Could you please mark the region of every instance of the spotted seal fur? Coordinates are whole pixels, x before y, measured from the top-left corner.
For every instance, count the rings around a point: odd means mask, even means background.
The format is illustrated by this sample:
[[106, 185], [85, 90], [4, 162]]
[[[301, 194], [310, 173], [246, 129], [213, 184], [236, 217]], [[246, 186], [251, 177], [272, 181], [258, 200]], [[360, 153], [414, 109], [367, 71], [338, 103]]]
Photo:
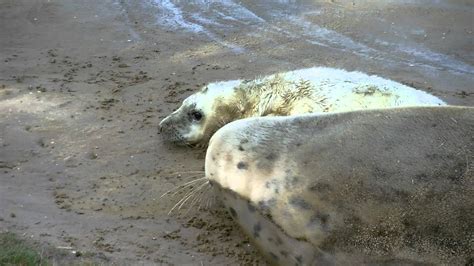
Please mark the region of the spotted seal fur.
[[189, 145], [206, 146], [210, 137], [222, 126], [235, 120], [251, 117], [270, 116], [283, 116], [308, 113], [333, 112], [401, 106], [428, 105], [445, 105], [442, 100], [425, 92], [376, 76], [371, 76], [358, 72], [348, 72], [344, 70], [329, 68], [315, 67], [276, 74], [254, 80], [235, 80], [212, 83], [206, 86], [200, 91], [186, 98], [178, 109], [161, 121], [160, 126], [167, 140], [181, 144]]
[[218, 130], [210, 141], [206, 156], [205, 174], [232, 216], [271, 262], [281, 265], [401, 265], [439, 264], [454, 265], [469, 265], [473, 263], [472, 243], [474, 231], [474, 107], [408, 107], [325, 114], [316, 114], [282, 117], [249, 118], [233, 122]]

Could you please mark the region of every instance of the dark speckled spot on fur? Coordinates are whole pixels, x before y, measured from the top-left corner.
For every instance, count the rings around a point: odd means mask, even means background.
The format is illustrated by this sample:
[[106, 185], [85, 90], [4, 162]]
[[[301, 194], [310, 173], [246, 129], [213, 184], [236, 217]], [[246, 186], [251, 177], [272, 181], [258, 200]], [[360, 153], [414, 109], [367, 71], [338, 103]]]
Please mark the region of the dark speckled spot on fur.
[[296, 196], [292, 196], [289, 200], [289, 204], [301, 209], [305, 210], [309, 210], [311, 209], [311, 205], [306, 201], [302, 198]]
[[268, 189], [272, 189], [275, 194], [279, 194], [280, 190], [279, 185], [279, 181], [278, 183], [275, 179], [271, 179], [271, 180], [266, 182], [265, 185], [266, 188]]
[[276, 202], [276, 200], [277, 199], [273, 198], [265, 201], [259, 201], [258, 203], [258, 207], [262, 214], [268, 219], [272, 221], [273, 219], [272, 215], [271, 214], [271, 207], [275, 206]]
[[234, 208], [230, 207], [229, 206], [229, 210], [232, 216], [232, 217], [237, 218], [238, 217], [237, 213]]
[[[275, 194], [279, 194], [279, 188], [277, 187], [273, 187], [273, 191]], [[266, 184], [266, 187], [268, 189], [272, 189], [272, 187], [271, 186], [267, 186], [268, 185], [269, 185], [268, 181]]]
[[261, 233], [262, 228], [260, 223], [258, 223], [254, 225], [253, 228], [253, 235], [256, 239], [257, 238], [260, 236], [260, 231]]
[[320, 226], [323, 230], [327, 231], [329, 229], [328, 227], [328, 223], [330, 216], [329, 214], [322, 213], [318, 211], [316, 214], [312, 215], [308, 224], [308, 227], [316, 226]]
[[270, 221], [273, 221], [273, 217], [270, 212], [266, 212], [265, 214], [264, 212], [264, 216]]
[[256, 161], [256, 167], [260, 170], [270, 172], [274, 169], [274, 161], [269, 160], [265, 160], [261, 159]]
[[271, 198], [271, 199], [264, 201], [259, 201], [258, 204], [259, 208], [264, 209], [268, 209], [270, 207], [274, 206], [276, 204], [276, 200], [275, 198]]
[[277, 159], [278, 157], [278, 155], [274, 153], [269, 153], [271, 154], [268, 154], [265, 158], [270, 161], [273, 161]]
[[279, 260], [279, 257], [275, 254], [273, 252], [269, 252], [270, 257], [274, 260], [277, 261]]
[[239, 145], [238, 148], [239, 151], [245, 151], [245, 150], [242, 145]]
[[241, 161], [237, 164], [237, 168], [243, 170], [247, 170], [248, 168], [248, 164], [244, 162]]
[[289, 189], [295, 187], [299, 180], [299, 178], [298, 176], [294, 176], [288, 175], [285, 177], [284, 184], [285, 188]]

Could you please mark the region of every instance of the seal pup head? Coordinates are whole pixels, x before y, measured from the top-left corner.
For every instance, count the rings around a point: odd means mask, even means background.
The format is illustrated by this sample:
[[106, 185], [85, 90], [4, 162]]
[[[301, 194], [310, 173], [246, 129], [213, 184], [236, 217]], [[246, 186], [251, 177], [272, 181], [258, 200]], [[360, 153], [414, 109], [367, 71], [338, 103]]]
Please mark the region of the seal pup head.
[[239, 85], [240, 81], [236, 80], [222, 82], [212, 83], [204, 87], [198, 92], [194, 93], [184, 100], [181, 106], [175, 111], [160, 122], [159, 126], [166, 140], [179, 145], [198, 146], [206, 146], [208, 141], [214, 132], [221, 127], [229, 122], [239, 118], [239, 107], [234, 104], [236, 102], [231, 100], [235, 95], [235, 88]]
[[206, 146], [210, 138], [218, 129], [231, 122], [242, 118], [268, 116], [284, 116], [301, 113], [308, 113], [318, 110], [322, 111], [325, 107], [323, 97], [316, 97], [313, 86], [306, 80], [293, 81], [286, 79], [284, 75], [276, 74], [259, 79], [251, 80], [236, 80], [212, 83], [205, 87], [200, 91], [190, 96], [184, 100], [180, 108], [164, 119], [160, 124], [161, 130], [169, 141], [181, 144], [195, 146]]

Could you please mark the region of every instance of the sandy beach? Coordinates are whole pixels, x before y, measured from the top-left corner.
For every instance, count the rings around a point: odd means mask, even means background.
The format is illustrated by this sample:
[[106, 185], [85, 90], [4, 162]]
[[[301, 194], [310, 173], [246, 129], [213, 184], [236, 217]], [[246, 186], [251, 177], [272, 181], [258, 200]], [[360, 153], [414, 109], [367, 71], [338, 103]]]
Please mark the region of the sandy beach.
[[182, 100], [206, 84], [215, 81], [256, 77], [277, 72], [315, 66], [324, 66], [361, 71], [397, 81], [438, 96], [449, 104], [474, 106], [474, 4], [470, 0], [338, 1], [256, 1], [86, 0], [1, 0], [0, 8], [0, 231], [10, 231], [34, 242], [47, 252], [48, 257], [59, 264], [72, 261], [122, 265], [137, 264], [176, 264], [209, 265], [265, 264], [249, 241], [210, 196], [188, 209], [168, 213], [183, 194], [173, 197], [160, 197], [163, 193], [187, 181], [203, 176], [205, 151], [173, 146], [163, 143], [158, 130], [159, 121], [179, 106]]

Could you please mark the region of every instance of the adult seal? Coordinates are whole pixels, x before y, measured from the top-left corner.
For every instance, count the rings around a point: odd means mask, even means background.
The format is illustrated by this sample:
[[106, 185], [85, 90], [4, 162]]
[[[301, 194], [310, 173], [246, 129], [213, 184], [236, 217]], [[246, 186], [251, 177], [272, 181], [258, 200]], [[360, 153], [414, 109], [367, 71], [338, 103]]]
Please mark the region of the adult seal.
[[357, 72], [349, 72], [338, 69], [317, 67], [276, 74], [254, 80], [236, 80], [212, 83], [206, 86], [200, 91], [186, 98], [178, 109], [163, 120], [160, 124], [165, 139], [178, 144], [189, 145], [206, 146], [210, 138], [219, 128], [232, 121], [244, 118], [266, 116], [284, 116], [308, 113], [335, 112], [401, 106], [434, 105], [445, 105], [443, 101], [436, 97], [426, 93], [390, 80]]
[[218, 130], [210, 141], [205, 163], [206, 176], [233, 217], [267, 257], [274, 263], [281, 265], [377, 265], [382, 264], [399, 265], [428, 264], [469, 265], [473, 263], [472, 244], [474, 228], [474, 107], [410, 107], [327, 114], [243, 119], [231, 123]]

